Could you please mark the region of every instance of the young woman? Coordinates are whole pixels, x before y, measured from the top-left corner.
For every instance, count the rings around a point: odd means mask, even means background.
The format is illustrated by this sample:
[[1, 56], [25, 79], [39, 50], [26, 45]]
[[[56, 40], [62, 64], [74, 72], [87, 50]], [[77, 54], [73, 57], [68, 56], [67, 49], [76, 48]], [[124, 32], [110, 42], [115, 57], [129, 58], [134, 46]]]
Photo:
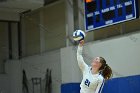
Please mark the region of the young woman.
[[97, 57], [94, 59], [93, 60], [91, 64], [91, 67], [88, 66], [84, 61], [82, 56], [82, 52], [84, 43], [84, 40], [83, 40], [81, 41], [80, 41], [77, 51], [77, 58], [78, 64], [83, 74], [83, 78], [81, 83], [80, 86], [81, 88], [80, 93], [101, 93], [103, 86], [105, 81], [111, 78], [112, 74], [112, 70], [111, 69], [108, 65], [103, 57]]

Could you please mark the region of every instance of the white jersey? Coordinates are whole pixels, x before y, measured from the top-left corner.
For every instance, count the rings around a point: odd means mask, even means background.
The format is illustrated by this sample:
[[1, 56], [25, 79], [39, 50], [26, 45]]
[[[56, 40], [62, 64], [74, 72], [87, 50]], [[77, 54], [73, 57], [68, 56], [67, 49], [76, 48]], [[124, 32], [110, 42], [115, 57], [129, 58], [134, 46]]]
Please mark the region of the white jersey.
[[90, 67], [85, 63], [83, 59], [82, 54], [83, 47], [78, 46], [77, 53], [77, 58], [78, 64], [83, 74], [83, 78], [82, 81], [80, 85], [81, 88], [80, 93], [101, 93], [102, 89], [104, 85], [104, 79], [102, 75], [98, 73], [99, 74], [92, 74], [91, 69], [91, 67]]

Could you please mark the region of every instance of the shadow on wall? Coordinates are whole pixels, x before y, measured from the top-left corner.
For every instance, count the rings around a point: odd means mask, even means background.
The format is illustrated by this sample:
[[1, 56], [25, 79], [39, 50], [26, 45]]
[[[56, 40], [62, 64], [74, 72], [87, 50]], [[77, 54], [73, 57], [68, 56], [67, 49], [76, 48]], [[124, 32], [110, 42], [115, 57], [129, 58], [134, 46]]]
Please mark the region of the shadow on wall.
[[28, 80], [26, 74], [25, 70], [23, 70], [23, 74], [22, 87], [22, 93], [52, 93], [52, 80], [51, 71], [52, 73], [51, 69], [47, 69], [46, 72], [45, 78], [43, 79], [40, 77], [32, 77], [31, 80]]
[[[119, 78], [115, 78], [110, 80], [106, 82], [104, 87], [102, 93], [140, 93], [140, 75], [136, 75], [136, 76], [123, 77]], [[65, 84], [62, 84], [61, 87], [61, 93], [80, 93], [80, 83], [69, 83]]]

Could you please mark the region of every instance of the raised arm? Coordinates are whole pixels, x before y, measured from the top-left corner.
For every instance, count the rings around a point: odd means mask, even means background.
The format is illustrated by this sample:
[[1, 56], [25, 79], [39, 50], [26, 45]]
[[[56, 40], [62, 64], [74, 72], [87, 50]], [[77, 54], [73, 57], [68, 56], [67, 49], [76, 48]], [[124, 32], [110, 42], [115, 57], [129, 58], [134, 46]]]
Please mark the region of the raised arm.
[[78, 64], [80, 68], [82, 71], [82, 72], [86, 70], [87, 67], [88, 69], [88, 66], [84, 61], [82, 54], [84, 41], [81, 41], [78, 47], [77, 52], [77, 58]]

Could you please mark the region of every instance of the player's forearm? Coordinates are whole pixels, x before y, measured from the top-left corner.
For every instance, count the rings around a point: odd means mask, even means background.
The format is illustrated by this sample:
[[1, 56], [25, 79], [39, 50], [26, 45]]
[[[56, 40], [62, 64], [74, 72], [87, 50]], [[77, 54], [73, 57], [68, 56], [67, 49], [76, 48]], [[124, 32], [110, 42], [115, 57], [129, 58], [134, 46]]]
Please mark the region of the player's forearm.
[[83, 46], [78, 45], [77, 53], [78, 57], [79, 55], [82, 56]]
[[85, 67], [85, 63], [83, 59], [82, 53], [83, 49], [83, 46], [78, 46], [77, 53], [77, 58], [78, 64], [81, 69], [84, 69]]

